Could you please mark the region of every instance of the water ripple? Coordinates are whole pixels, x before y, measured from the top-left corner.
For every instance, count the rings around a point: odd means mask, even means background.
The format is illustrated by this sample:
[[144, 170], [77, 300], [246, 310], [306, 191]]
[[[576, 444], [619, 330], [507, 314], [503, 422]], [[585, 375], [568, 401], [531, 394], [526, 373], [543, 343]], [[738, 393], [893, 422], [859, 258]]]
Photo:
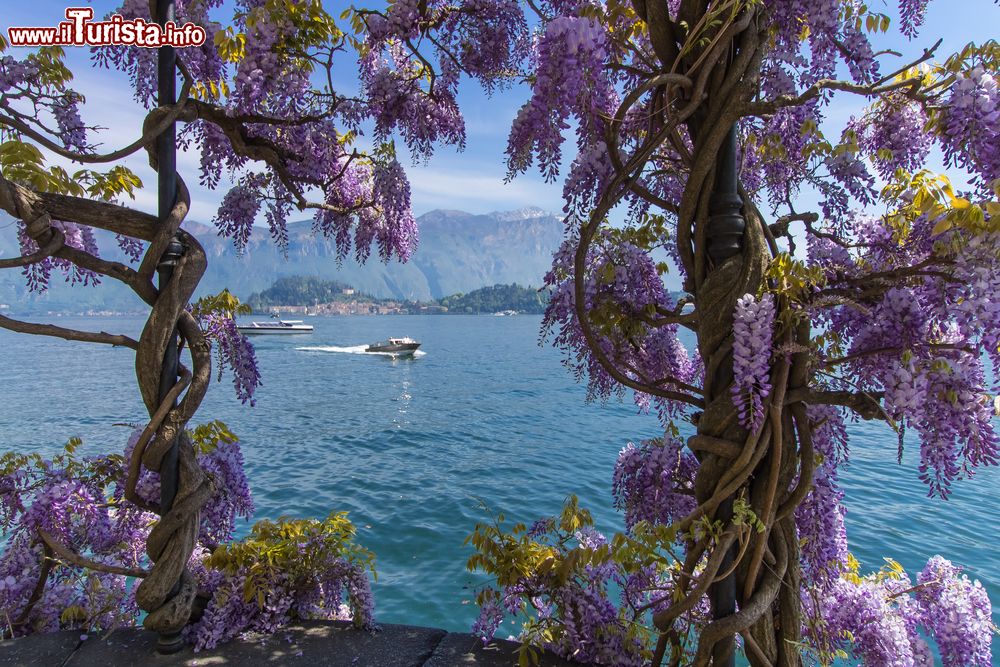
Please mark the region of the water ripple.
[[[610, 478], [615, 456], [626, 443], [661, 434], [655, 417], [639, 414], [630, 401], [586, 405], [584, 388], [574, 383], [556, 350], [537, 346], [538, 317], [356, 317], [312, 319], [316, 332], [294, 339], [255, 337], [264, 382], [255, 409], [238, 404], [227, 381], [212, 387], [196, 422], [222, 418], [241, 437], [259, 517], [319, 517], [346, 509], [358, 528], [359, 541], [376, 553], [379, 577], [375, 587], [379, 620], [467, 630], [475, 616], [472, 585], [482, 580], [464, 570], [470, 549], [462, 544], [475, 525], [502, 511], [512, 523], [557, 514], [566, 495], [576, 493], [604, 532], [620, 529], [621, 521], [611, 505]], [[1000, 522], [998, 504], [983, 500], [1000, 496], [1000, 476], [994, 468], [958, 484], [950, 501], [929, 500], [917, 477], [916, 444], [910, 442], [902, 468], [895, 463], [896, 437], [889, 429], [867, 423], [852, 425], [852, 462], [843, 473], [851, 547], [866, 567], [878, 568], [884, 555], [896, 558], [914, 575], [932, 554], [941, 553], [983, 581], [995, 605], [1000, 604], [999, 561], [992, 543]], [[120, 451], [128, 434], [113, 423], [142, 420], [144, 411], [133, 382], [132, 356], [123, 350], [88, 348], [0, 331], [4, 355], [4, 382], [0, 384], [0, 442], [12, 450], [53, 452], [74, 434], [85, 438], [84, 453]], [[386, 359], [364, 352], [365, 342], [406, 334], [424, 344], [415, 359]], [[140, 319], [80, 320], [77, 325], [138, 335]]]

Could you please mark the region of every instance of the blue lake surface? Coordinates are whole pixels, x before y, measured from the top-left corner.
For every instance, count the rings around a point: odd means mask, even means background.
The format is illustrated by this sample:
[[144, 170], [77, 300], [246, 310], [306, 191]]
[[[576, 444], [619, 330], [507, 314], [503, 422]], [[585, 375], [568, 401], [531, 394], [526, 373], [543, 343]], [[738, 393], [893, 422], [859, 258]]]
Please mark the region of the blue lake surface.
[[[585, 403], [585, 390], [561, 364], [561, 352], [538, 344], [540, 317], [446, 316], [365, 316], [309, 318], [316, 331], [307, 335], [254, 337], [263, 377], [256, 408], [245, 407], [236, 400], [228, 376], [213, 384], [195, 422], [223, 419], [241, 438], [258, 517], [322, 517], [335, 510], [348, 510], [362, 544], [377, 553], [376, 614], [381, 622], [418, 624], [467, 632], [476, 614], [474, 587], [483, 580], [464, 569], [471, 550], [462, 543], [477, 522], [491, 519], [482, 506], [505, 514], [511, 523], [556, 514], [570, 492], [593, 512], [598, 528], [608, 534], [623, 527], [610, 499], [611, 475], [617, 452], [629, 442], [661, 434], [656, 416], [639, 414], [629, 398], [605, 405]], [[909, 437], [902, 466], [896, 464], [896, 435], [885, 425], [862, 422], [851, 426], [851, 462], [843, 473], [851, 548], [866, 569], [878, 569], [887, 555], [901, 561], [913, 579], [929, 557], [939, 553], [959, 564], [989, 590], [996, 624], [1000, 616], [1000, 470], [991, 468], [958, 483], [950, 500], [929, 499], [917, 476], [918, 442]], [[0, 329], [0, 450], [55, 452], [70, 436], [82, 436], [86, 453], [120, 452], [128, 433], [114, 422], [142, 421], [145, 415], [134, 381], [131, 350], [15, 334]], [[64, 326], [137, 335], [143, 320], [123, 317], [44, 318]], [[410, 360], [363, 353], [363, 345], [390, 336], [410, 336], [422, 342], [421, 354]], [[994, 641], [994, 665], [1000, 665], [1000, 641]], [[499, 634], [514, 634], [518, 628], [509, 624]]]

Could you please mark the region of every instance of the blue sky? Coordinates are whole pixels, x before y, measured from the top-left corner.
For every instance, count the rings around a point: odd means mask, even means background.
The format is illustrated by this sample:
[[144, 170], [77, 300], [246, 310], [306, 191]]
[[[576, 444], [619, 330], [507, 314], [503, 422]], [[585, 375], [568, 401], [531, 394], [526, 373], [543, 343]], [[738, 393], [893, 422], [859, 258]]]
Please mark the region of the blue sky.
[[[506, 171], [503, 156], [510, 124], [529, 93], [523, 86], [488, 97], [476, 86], [468, 83], [459, 96], [465, 114], [468, 138], [465, 152], [443, 148], [427, 163], [409, 167], [414, 212], [418, 215], [437, 208], [459, 209], [475, 213], [535, 206], [552, 211], [561, 210], [561, 185], [545, 183], [537, 173], [527, 173], [507, 185], [503, 182]], [[68, 48], [70, 64], [76, 75], [74, 87], [88, 97], [83, 121], [109, 128], [100, 136], [109, 149], [130, 143], [136, 135], [145, 111], [133, 101], [127, 80], [119, 73], [90, 68], [87, 49]], [[971, 41], [980, 42], [997, 37], [1000, 14], [993, 0], [932, 0], [921, 36], [909, 43], [897, 36], [877, 46], [901, 51], [906, 57], [915, 54], [939, 37], [945, 39], [938, 53], [945, 56]], [[7, 2], [0, 24], [5, 33], [9, 25], [56, 25], [62, 18], [66, 3], [49, 0], [38, 0], [28, 3]], [[197, 183], [198, 166], [196, 154], [181, 154], [177, 162], [192, 191], [192, 219], [208, 222], [214, 215], [225, 188], [212, 192]], [[134, 156], [127, 164], [143, 179], [145, 187], [132, 206], [155, 212], [155, 174], [149, 169], [144, 156]], [[842, 95], [833, 101], [828, 126], [836, 137], [845, 120], [862, 109], [857, 100]], [[91, 2], [97, 16], [102, 16], [119, 4], [102, 0]], [[896, 1], [871, 0], [873, 10], [895, 13]], [[354, 74], [346, 69], [338, 78], [347, 82]], [[330, 3], [331, 14], [347, 3]], [[566, 148], [572, 158], [572, 143]]]

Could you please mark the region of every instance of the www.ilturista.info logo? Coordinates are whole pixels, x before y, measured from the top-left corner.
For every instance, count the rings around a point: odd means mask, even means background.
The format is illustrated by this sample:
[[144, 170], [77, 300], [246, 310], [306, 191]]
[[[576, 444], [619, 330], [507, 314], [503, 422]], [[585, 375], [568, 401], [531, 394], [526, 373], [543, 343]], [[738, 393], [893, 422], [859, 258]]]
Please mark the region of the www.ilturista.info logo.
[[55, 27], [9, 27], [8, 32], [10, 46], [92, 46], [115, 45], [155, 48], [163, 46], [183, 47], [200, 46], [205, 43], [206, 33], [205, 28], [189, 22], [180, 27], [169, 21], [164, 26], [138, 18], [127, 20], [117, 14], [104, 21], [93, 22], [93, 9], [88, 7], [75, 7], [65, 9], [66, 21], [62, 21]]

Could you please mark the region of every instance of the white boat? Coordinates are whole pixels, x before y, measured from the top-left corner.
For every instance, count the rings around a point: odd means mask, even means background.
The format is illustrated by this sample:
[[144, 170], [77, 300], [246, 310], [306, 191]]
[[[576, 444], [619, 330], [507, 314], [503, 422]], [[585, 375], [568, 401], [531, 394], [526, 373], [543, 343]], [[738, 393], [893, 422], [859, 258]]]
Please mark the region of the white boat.
[[386, 341], [381, 341], [370, 345], [366, 348], [365, 352], [374, 352], [386, 354], [390, 354], [394, 356], [406, 356], [413, 355], [419, 347], [420, 343], [408, 337], [402, 338], [390, 338]]
[[272, 315], [273, 321], [265, 322], [252, 321], [249, 325], [238, 325], [237, 328], [240, 332], [246, 335], [263, 334], [296, 334], [311, 333], [315, 327], [311, 325], [304, 324], [302, 320], [285, 320], [281, 319], [276, 315]]

